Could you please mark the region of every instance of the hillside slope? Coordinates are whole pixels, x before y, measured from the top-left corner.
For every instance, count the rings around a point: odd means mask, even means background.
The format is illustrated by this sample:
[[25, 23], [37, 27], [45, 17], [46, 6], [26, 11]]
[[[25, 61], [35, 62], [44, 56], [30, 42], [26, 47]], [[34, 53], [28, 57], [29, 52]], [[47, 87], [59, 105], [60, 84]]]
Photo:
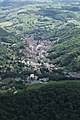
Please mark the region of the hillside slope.
[[17, 42], [17, 37], [12, 34], [13, 33], [8, 33], [8, 32], [1, 28], [0, 29], [0, 42], [4, 42], [13, 43]]
[[51, 49], [50, 53], [50, 57], [54, 65], [55, 64], [59, 66], [57, 67], [61, 67], [66, 68], [70, 70], [76, 71], [80, 71], [80, 29], [78, 28], [76, 28], [72, 27], [72, 28], [68, 26], [66, 26], [66, 27], [57, 32], [56, 32], [55, 36], [58, 36], [59, 38], [59, 39], [56, 45]]
[[18, 40], [16, 38], [1, 28], [0, 29], [0, 67], [4, 65], [5, 62], [6, 64], [9, 58], [13, 52], [13, 51], [10, 46], [11, 46], [11, 44], [16, 42]]
[[3, 72], [1, 73], [5, 73], [8, 68], [12, 68], [14, 67], [11, 67], [15, 65], [14, 60], [18, 58], [19, 57], [18, 54], [20, 53], [18, 53], [20, 45], [21, 40], [15, 36], [13, 35], [11, 34], [13, 33], [8, 33], [8, 32], [1, 28], [0, 29], [0, 73]]

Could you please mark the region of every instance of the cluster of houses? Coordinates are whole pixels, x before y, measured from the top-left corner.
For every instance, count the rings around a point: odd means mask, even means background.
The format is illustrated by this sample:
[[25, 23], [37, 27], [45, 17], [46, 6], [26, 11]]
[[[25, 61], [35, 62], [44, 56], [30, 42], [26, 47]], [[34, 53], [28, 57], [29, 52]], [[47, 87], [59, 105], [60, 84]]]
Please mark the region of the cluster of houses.
[[73, 77], [74, 78], [79, 78], [80, 80], [80, 72], [69, 72], [69, 76]]
[[30, 76], [27, 76], [26, 79], [21, 79], [20, 77], [14, 78], [13, 77], [13, 81], [17, 82], [22, 81], [24, 83], [22, 84], [29, 85], [41, 83], [48, 82], [49, 80], [49, 78], [40, 78], [37, 76], [34, 75], [36, 74], [30, 74]]
[[[16, 56], [14, 55], [12, 56], [13, 60], [14, 61], [16, 62], [14, 63], [18, 62], [24, 64], [24, 67], [30, 67], [37, 71], [40, 71], [41, 68], [44, 63], [45, 68], [46, 68], [51, 72], [55, 67], [54, 65], [50, 63], [50, 61], [48, 57], [48, 51], [51, 46], [52, 46], [52, 42], [48, 41], [38, 41], [34, 40], [34, 37], [27, 37], [29, 38], [24, 38], [24, 41], [26, 44], [27, 45], [25, 49], [21, 49], [20, 52], [21, 53], [24, 55], [20, 58], [22, 59], [16, 60]], [[24, 79], [23, 79], [20, 77], [12, 78], [8, 78], [11, 79], [11, 82], [7, 83], [7, 84], [2, 81], [2, 78], [0, 78], [0, 86], [15, 86], [16, 82], [20, 82], [25, 85], [30, 85], [34, 84], [43, 83], [49, 81], [49, 78], [38, 78], [40, 77], [33, 75], [35, 74], [30, 74], [30, 77], [29, 75]], [[13, 66], [12, 68], [11, 64], [10, 64], [4, 68], [0, 70], [0, 72], [5, 74], [7, 72], [7, 68], [10, 68], [9, 71], [13, 70]], [[5, 45], [7, 47], [16, 47], [16, 44], [7, 43], [3, 42], [1, 42], [1, 45]]]
[[[41, 67], [44, 63], [45, 68], [47, 68], [50, 72], [56, 67], [52, 64], [50, 64], [50, 61], [48, 57], [48, 51], [52, 45], [52, 42], [50, 41], [45, 41], [47, 40], [41, 41], [37, 41], [33, 39], [35, 38], [31, 36], [31, 37], [24, 38], [24, 41], [26, 44], [27, 45], [25, 49], [21, 49], [18, 51], [24, 55], [18, 60], [16, 60], [16, 56], [14, 55], [12, 55], [13, 61], [8, 60], [10, 61], [10, 63], [16, 62], [14, 63], [19, 63], [17, 62], [24, 64], [26, 68], [27, 65], [27, 67], [31, 67], [35, 70], [40, 70]], [[1, 42], [1, 45], [8, 47], [17, 47], [17, 46], [14, 42], [14, 44], [3, 42]], [[6, 67], [4, 71], [3, 70], [4, 74], [6, 71]], [[9, 67], [11, 67], [10, 65]]]
[[[27, 76], [26, 79], [22, 79], [21, 77], [11, 78], [7, 78], [4, 80], [2, 80], [1, 76], [0, 79], [0, 89], [7, 90], [12, 90], [18, 85], [16, 84], [20, 84], [20, 86], [27, 85], [25, 86], [36, 84], [40, 84], [45, 83], [49, 81], [49, 78], [38, 78], [40, 77], [33, 75], [35, 74], [30, 74], [30, 76]], [[7, 81], [9, 82], [4, 82]]]
[[50, 41], [44, 41], [46, 40], [42, 41], [37, 41], [33, 39], [35, 38], [32, 37], [28, 37], [30, 38], [25, 38], [25, 42], [27, 43], [28, 47], [27, 47], [22, 51], [24, 55], [22, 62], [24, 62], [24, 64], [29, 66], [33, 67], [34, 70], [36, 70], [40, 69], [41, 65], [44, 64], [44, 66], [50, 70], [51, 71], [55, 66], [49, 63], [50, 61], [48, 57], [48, 51], [52, 45], [52, 42]]

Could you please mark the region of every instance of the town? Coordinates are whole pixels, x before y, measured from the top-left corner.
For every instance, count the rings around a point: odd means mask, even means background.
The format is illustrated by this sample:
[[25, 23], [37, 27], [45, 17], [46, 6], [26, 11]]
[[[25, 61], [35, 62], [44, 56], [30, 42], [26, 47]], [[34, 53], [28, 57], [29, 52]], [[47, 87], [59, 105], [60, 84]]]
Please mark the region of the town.
[[[27, 76], [27, 72], [25, 76], [21, 77], [22, 76], [10, 77], [12, 76], [8, 77], [4, 78], [4, 79], [0, 77], [0, 87], [3, 89], [7, 89], [11, 90], [17, 83], [21, 85], [29, 85], [41, 83], [48, 82], [49, 80], [49, 78], [47, 77], [41, 77], [37, 75], [42, 74], [43, 74], [41, 70], [44, 68], [45, 68], [45, 74], [46, 72], [51, 73], [53, 69], [57, 69], [54, 65], [50, 63], [50, 59], [48, 57], [48, 53], [49, 55], [48, 51], [54, 43], [53, 43], [50, 41], [45, 41], [47, 40], [41, 41], [34, 40], [34, 37], [32, 36], [29, 37], [25, 37], [24, 36], [23, 41], [25, 45], [25, 48], [21, 49], [19, 49], [19, 52], [22, 56], [21, 57], [17, 59], [15, 55], [13, 55], [12, 61], [9, 61], [13, 63], [14, 62], [17, 66], [17, 64], [21, 64], [24, 66], [21, 68], [26, 69], [32, 68], [30, 69], [34, 71], [34, 74], [32, 71], [32, 73], [30, 72]], [[2, 70], [0, 72], [4, 74], [8, 73], [13, 72], [13, 67], [10, 66], [12, 65], [4, 67], [4, 69], [0, 69]], [[7, 48], [11, 47], [16, 48], [18, 47], [16, 43], [15, 43], [11, 45], [10, 43], [2, 42], [1, 44], [6, 46]], [[19, 71], [19, 75], [21, 72], [23, 71]], [[36, 70], [36, 74], [35, 72]]]

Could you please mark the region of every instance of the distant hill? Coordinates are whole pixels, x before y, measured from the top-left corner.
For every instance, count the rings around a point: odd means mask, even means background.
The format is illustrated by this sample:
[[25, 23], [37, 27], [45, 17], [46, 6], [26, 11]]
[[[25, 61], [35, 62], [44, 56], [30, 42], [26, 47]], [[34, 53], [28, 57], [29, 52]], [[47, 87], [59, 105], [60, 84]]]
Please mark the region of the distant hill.
[[70, 2], [74, 1], [76, 1], [74, 2], [80, 1], [80, 0], [51, 0], [54, 1], [60, 1], [67, 2], [67, 1], [69, 2], [72, 1]]
[[31, 1], [42, 2], [53, 2], [51, 1], [55, 2], [59, 1], [60, 2], [71, 2], [76, 1], [74, 2], [80, 1], [80, 0], [6, 0], [8, 1], [4, 0], [0, 0], [0, 2], [8, 2], [6, 3], [11, 2], [22, 2], [27, 1], [27, 2]]

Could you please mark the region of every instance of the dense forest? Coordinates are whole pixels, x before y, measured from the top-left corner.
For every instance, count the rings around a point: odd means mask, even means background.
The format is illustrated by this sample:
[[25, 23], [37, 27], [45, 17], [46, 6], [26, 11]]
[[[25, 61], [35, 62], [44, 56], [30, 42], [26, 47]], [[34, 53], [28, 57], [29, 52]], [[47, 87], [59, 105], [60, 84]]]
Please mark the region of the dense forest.
[[80, 120], [80, 82], [78, 81], [70, 81], [72, 82], [66, 81], [60, 82], [55, 82], [48, 85], [43, 86], [45, 87], [40, 87], [36, 89], [36, 86], [34, 90], [33, 87], [27, 90], [19, 91], [18, 92], [14, 91], [12, 92], [14, 93], [7, 92], [9, 93], [0, 94], [0, 119], [3, 120], [46, 120]]

